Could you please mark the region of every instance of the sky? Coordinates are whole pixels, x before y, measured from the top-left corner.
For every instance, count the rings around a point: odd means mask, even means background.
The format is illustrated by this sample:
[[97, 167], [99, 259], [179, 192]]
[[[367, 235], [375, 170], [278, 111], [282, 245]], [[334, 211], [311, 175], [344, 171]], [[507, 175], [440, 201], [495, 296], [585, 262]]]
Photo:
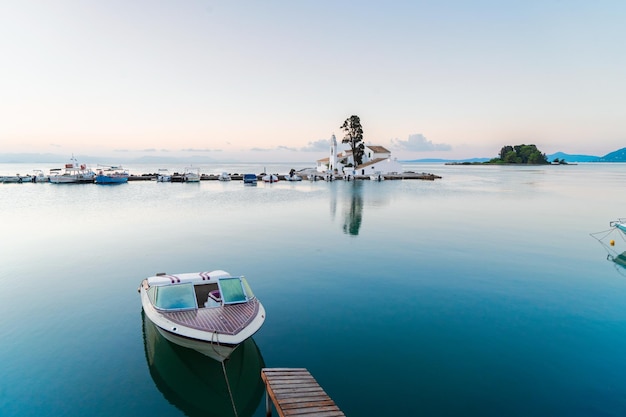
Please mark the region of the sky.
[[622, 1], [533, 0], [517, 1], [315, 1], [85, 0], [0, 0], [0, 153], [45, 153], [106, 156], [124, 158], [146, 155], [204, 156], [214, 161], [313, 161], [327, 156], [331, 134], [343, 139], [342, 122], [354, 114], [360, 117], [366, 144], [386, 146], [397, 159], [496, 157], [504, 145], [534, 144], [545, 154], [560, 152], [601, 156], [626, 146], [626, 3]]

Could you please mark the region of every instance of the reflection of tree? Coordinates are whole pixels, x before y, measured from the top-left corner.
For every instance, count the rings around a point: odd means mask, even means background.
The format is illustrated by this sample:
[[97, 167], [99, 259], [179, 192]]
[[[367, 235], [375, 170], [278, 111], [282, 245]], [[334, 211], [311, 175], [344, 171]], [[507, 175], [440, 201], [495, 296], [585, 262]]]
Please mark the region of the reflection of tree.
[[351, 192], [350, 205], [346, 208], [343, 228], [343, 232], [354, 236], [358, 235], [362, 220], [363, 200], [361, 193], [362, 187], [362, 183], [359, 181], [355, 181], [350, 183], [352, 185]]

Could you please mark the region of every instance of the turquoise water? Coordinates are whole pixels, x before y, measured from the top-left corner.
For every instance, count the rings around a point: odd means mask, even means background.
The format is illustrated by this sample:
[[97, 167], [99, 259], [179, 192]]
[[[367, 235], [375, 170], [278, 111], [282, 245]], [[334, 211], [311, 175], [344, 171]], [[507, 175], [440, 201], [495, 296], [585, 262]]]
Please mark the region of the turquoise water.
[[[227, 372], [232, 383], [241, 380], [239, 416], [264, 416], [265, 403], [257, 382], [242, 375], [262, 367], [306, 367], [348, 416], [402, 415], [407, 416], [536, 416], [540, 415], [619, 416], [626, 414], [626, 269], [606, 260], [607, 250], [588, 234], [607, 229], [609, 220], [626, 216], [626, 164], [582, 164], [569, 166], [522, 167], [415, 165], [405, 168], [442, 175], [437, 181], [283, 182], [248, 187], [239, 182], [204, 181], [199, 184], [133, 182], [118, 186], [31, 184], [0, 184], [1, 239], [0, 344], [0, 408], [2, 416], [149, 416], [228, 415], [233, 406], [223, 394], [224, 370], [156, 336], [146, 337], [137, 287], [142, 279], [157, 272], [173, 273], [221, 269], [244, 275], [267, 310], [267, 321], [253, 339], [252, 360], [235, 362]], [[615, 251], [626, 250], [624, 242], [617, 237]], [[1, 171], [19, 172], [5, 163]]]

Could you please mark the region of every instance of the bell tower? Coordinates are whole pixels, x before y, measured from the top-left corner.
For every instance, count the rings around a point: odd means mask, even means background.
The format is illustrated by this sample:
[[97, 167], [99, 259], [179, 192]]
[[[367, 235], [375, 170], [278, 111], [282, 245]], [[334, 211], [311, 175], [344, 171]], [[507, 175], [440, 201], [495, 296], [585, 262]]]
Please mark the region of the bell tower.
[[335, 135], [333, 134], [330, 140], [330, 145], [329, 166], [329, 170], [332, 171], [337, 168], [337, 141]]

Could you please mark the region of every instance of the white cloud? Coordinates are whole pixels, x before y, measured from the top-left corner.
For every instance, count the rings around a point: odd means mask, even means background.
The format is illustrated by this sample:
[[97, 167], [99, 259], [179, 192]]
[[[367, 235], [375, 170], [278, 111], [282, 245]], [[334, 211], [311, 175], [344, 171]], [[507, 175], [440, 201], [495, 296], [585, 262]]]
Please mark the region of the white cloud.
[[300, 151], [307, 152], [324, 152], [328, 150], [330, 145], [329, 144], [329, 140], [327, 139], [322, 139], [314, 142], [310, 142], [304, 147], [300, 148]]
[[188, 148], [184, 148], [186, 149], [181, 149], [181, 151], [186, 152], [219, 152], [222, 150], [218, 149], [206, 149]]
[[452, 146], [448, 144], [440, 143], [442, 144], [435, 144], [431, 141], [426, 138], [423, 134], [413, 134], [408, 136], [408, 140], [392, 139], [391, 141], [392, 145], [402, 150], [411, 151], [429, 152], [432, 151], [452, 151]]

